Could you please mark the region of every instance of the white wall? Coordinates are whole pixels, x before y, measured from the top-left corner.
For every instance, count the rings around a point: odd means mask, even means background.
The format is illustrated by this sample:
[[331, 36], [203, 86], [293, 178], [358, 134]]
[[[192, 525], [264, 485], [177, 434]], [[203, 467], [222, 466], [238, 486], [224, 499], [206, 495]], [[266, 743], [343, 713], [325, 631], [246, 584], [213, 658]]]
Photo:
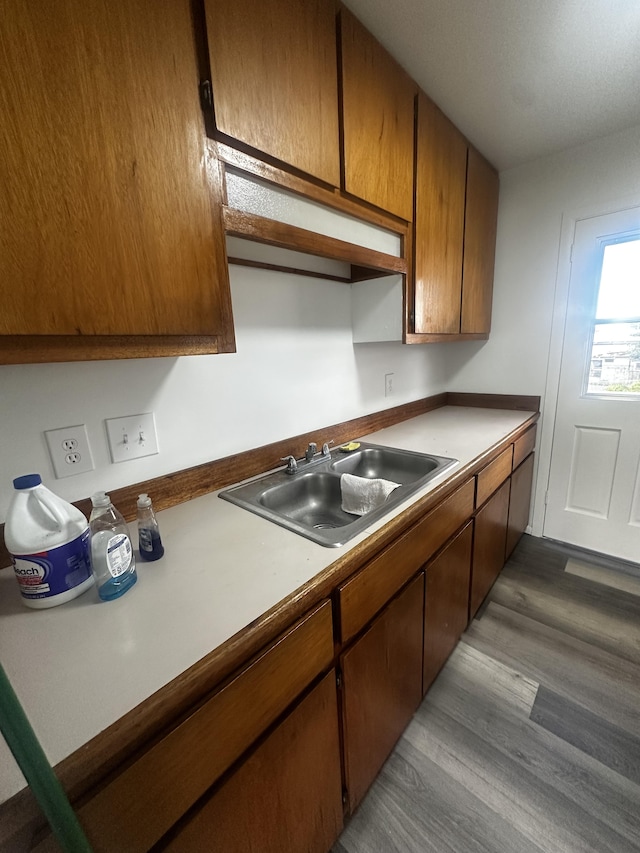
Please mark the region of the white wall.
[[[174, 358], [0, 367], [0, 519], [4, 519], [15, 475], [40, 471], [47, 486], [71, 501], [88, 495], [99, 488], [112, 489], [186, 467], [446, 390], [445, 368], [441, 348], [405, 347], [398, 343], [352, 344], [349, 285], [234, 266], [231, 270], [232, 296], [237, 338], [236, 354]], [[160, 455], [111, 465], [103, 420], [151, 410], [156, 414]], [[86, 422], [96, 467], [95, 471], [56, 481], [42, 431]], [[394, 372], [394, 396], [384, 398], [384, 373]]]
[[547, 481], [560, 354], [559, 345], [568, 289], [570, 238], [573, 220], [622, 207], [640, 192], [640, 126], [501, 173], [501, 181], [491, 337], [487, 343], [444, 346], [448, 371], [447, 390], [541, 395], [542, 421], [533, 531], [538, 536], [542, 531], [544, 493]]
[[[640, 188], [640, 127], [502, 173], [491, 339], [487, 342], [406, 347], [395, 343], [352, 345], [348, 285], [235, 267], [230, 270], [238, 350], [237, 354], [142, 360], [0, 367], [0, 519], [4, 519], [15, 475], [39, 470], [47, 484], [67, 500], [85, 497], [98, 488], [112, 489], [312, 429], [447, 390], [542, 395], [543, 416], [540, 464], [533, 531], [540, 534], [555, 389], [555, 354], [550, 352], [556, 283], [559, 293], [556, 322], [561, 324], [567, 261], [561, 254], [562, 220], [578, 211], [597, 213]], [[155, 410], [161, 451], [157, 456], [114, 465], [110, 463], [103, 419]], [[42, 431], [86, 422], [97, 468], [93, 472], [55, 481]], [[384, 373], [395, 372], [395, 396], [384, 398]]]

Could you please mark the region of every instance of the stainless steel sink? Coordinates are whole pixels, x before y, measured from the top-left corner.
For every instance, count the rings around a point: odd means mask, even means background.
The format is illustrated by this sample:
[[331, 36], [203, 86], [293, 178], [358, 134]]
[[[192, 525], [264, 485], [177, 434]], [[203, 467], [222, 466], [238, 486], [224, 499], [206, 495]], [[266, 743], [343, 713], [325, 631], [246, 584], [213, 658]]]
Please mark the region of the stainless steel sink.
[[[359, 449], [346, 455], [336, 450], [325, 461], [311, 463], [306, 469], [304, 460], [300, 462], [297, 474], [290, 475], [281, 470], [220, 492], [220, 497], [324, 546], [331, 547], [340, 546], [378, 520], [433, 478], [454, 464], [458, 460], [364, 443]], [[383, 478], [401, 484], [389, 496], [382, 506], [363, 516], [356, 516], [342, 511], [340, 477], [344, 472], [367, 478]]]
[[332, 464], [332, 470], [337, 471], [341, 474], [347, 473], [366, 478], [381, 478], [402, 484], [412, 483], [424, 477], [437, 469], [442, 470], [441, 457], [436, 457], [393, 448], [362, 445], [360, 449], [347, 455], [340, 454], [343, 458], [338, 458]]

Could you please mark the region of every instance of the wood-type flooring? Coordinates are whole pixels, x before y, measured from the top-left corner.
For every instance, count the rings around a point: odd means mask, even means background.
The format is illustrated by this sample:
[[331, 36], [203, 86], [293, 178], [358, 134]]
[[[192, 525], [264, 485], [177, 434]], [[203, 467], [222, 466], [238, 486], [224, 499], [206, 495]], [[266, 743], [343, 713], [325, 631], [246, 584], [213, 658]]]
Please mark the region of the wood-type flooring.
[[333, 849], [333, 853], [543, 853], [638, 853], [640, 849], [640, 573], [638, 569], [525, 535], [379, 775]]

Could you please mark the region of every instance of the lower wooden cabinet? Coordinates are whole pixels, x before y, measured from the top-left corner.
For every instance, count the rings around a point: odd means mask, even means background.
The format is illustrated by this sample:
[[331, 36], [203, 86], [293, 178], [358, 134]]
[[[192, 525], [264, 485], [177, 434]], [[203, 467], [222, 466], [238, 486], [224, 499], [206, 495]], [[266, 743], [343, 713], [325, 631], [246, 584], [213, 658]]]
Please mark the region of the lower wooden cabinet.
[[122, 851], [129, 853], [145, 853], [170, 831], [253, 746], [320, 675], [331, 667], [334, 654], [331, 603], [324, 601], [292, 626], [229, 680], [211, 697], [134, 759], [78, 809], [78, 816], [95, 853]]
[[476, 514], [475, 521], [472, 573], [469, 608], [469, 618], [473, 617], [504, 565], [506, 536], [509, 508], [510, 480], [507, 480], [484, 505]]
[[421, 701], [423, 628], [424, 574], [420, 573], [397, 598], [393, 600], [354, 645], [340, 657], [343, 682], [342, 701], [345, 769], [349, 809], [353, 811], [368, 789]]
[[454, 648], [467, 625], [471, 568], [473, 522], [469, 522], [463, 529], [447, 546], [436, 559], [427, 566], [425, 572], [424, 656], [423, 663], [423, 695], [427, 691]]
[[342, 829], [342, 793], [335, 671], [331, 671], [211, 797], [190, 820], [175, 833], [164, 849], [173, 852], [216, 851], [226, 853], [327, 853]]
[[508, 559], [528, 525], [529, 520], [534, 464], [534, 455], [532, 452], [525, 460], [513, 473], [511, 479], [511, 490], [506, 541], [506, 551], [505, 558]]

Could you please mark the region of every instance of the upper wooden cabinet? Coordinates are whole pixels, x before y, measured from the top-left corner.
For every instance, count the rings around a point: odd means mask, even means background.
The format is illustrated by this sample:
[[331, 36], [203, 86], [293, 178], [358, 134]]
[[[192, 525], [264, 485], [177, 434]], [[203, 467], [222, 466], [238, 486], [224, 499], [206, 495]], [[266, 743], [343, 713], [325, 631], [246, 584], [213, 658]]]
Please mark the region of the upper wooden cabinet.
[[[9, 0], [3, 4], [0, 38], [4, 71], [0, 88], [0, 182], [5, 213], [0, 245], [0, 361], [21, 362], [169, 354], [189, 351], [233, 350], [233, 329], [220, 208], [220, 183], [215, 159], [208, 162], [197, 87], [197, 68], [189, 0], [140, 0], [136, 3], [106, 4], [92, 0], [56, 0], [47, 4]], [[185, 336], [204, 336], [204, 342], [188, 338], [195, 350], [185, 343]]]
[[420, 92], [418, 101], [417, 134], [415, 248], [415, 331], [419, 333], [435, 333], [458, 334], [460, 329], [461, 283], [462, 279], [467, 153], [467, 143], [463, 136], [433, 102]]
[[498, 197], [498, 176], [493, 168], [465, 139], [455, 127], [424, 94], [420, 93], [418, 100], [416, 178], [415, 252], [412, 332], [416, 334], [487, 337], [490, 327]]
[[348, 10], [343, 8], [340, 13], [344, 179], [343, 187], [347, 192], [408, 221], [413, 220], [413, 174], [414, 100], [418, 87], [396, 62]]
[[258, 150], [335, 186], [339, 186], [340, 176], [335, 8], [332, 0], [205, 0], [208, 45], [212, 79], [215, 119], [217, 130]]
[[490, 330], [498, 205], [499, 181], [497, 171], [470, 145], [468, 156], [463, 272], [461, 324], [461, 334], [483, 333], [488, 335]]

